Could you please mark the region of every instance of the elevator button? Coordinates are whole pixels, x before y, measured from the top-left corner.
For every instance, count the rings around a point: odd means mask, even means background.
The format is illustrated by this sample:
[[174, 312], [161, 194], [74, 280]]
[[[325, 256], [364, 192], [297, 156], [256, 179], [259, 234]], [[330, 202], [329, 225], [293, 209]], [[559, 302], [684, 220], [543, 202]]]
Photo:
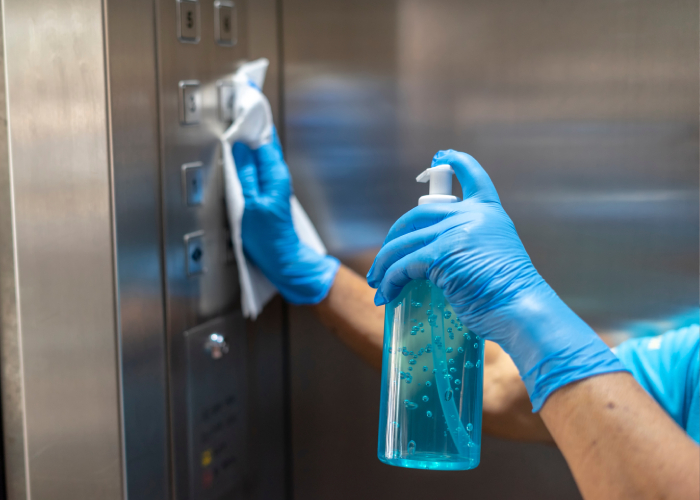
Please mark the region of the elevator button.
[[214, 3], [215, 13], [215, 24], [214, 29], [216, 42], [221, 45], [228, 46], [234, 46], [237, 42], [237, 21], [236, 8], [234, 2], [227, 0], [218, 0]]
[[195, 162], [182, 165], [182, 178], [184, 199], [187, 206], [198, 206], [203, 203], [204, 195], [204, 168], [202, 162]]
[[233, 84], [231, 81], [226, 81], [222, 80], [217, 83], [218, 105], [218, 112], [220, 121], [227, 124], [233, 121], [234, 116], [233, 115], [234, 95]]
[[199, 81], [193, 80], [188, 80], [179, 82], [180, 98], [180, 120], [183, 125], [187, 125], [198, 124], [201, 119], [201, 110], [202, 102]]
[[186, 257], [186, 271], [189, 276], [201, 274], [205, 271], [204, 262], [204, 233], [201, 231], [188, 234], [184, 237]]
[[177, 0], [177, 10], [178, 22], [177, 24], [179, 40], [186, 43], [197, 43], [200, 38], [199, 28], [200, 24], [199, 16], [200, 18], [199, 0]]

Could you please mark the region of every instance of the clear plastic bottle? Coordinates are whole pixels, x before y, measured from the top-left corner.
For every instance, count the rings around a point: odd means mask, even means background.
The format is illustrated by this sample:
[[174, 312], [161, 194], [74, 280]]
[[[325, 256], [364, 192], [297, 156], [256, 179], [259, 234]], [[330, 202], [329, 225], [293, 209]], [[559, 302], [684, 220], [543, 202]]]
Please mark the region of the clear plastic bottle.
[[[480, 460], [483, 375], [483, 340], [465, 327], [460, 321], [438, 287], [427, 280], [415, 280], [406, 285], [398, 297], [385, 306], [385, 322], [378, 452], [379, 459], [386, 464], [412, 468], [444, 470], [462, 470], [475, 468]], [[422, 197], [418, 204], [457, 201], [456, 197], [450, 196], [452, 169], [446, 165], [433, 167], [419, 176], [418, 180], [423, 181], [432, 174], [430, 195]]]

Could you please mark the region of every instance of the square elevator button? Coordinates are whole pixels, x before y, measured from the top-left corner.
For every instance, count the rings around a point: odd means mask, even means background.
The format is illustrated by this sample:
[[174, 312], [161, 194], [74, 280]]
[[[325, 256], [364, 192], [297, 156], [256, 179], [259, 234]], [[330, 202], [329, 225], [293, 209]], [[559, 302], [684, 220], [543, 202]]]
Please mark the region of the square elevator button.
[[199, 18], [200, 14], [199, 5], [199, 1], [195, 0], [177, 0], [177, 12], [178, 20], [177, 24], [178, 32], [178, 37], [182, 42], [191, 43], [197, 43], [200, 38], [200, 22]]
[[205, 256], [204, 251], [204, 234], [201, 230], [184, 236], [186, 265], [186, 272], [188, 276], [191, 276], [201, 274], [205, 271], [204, 260]]
[[202, 162], [193, 162], [182, 165], [182, 173], [183, 191], [185, 202], [187, 206], [197, 206], [202, 205], [204, 197], [204, 168]]
[[196, 80], [179, 81], [180, 107], [180, 120], [182, 125], [189, 125], [198, 124], [201, 119], [201, 113], [202, 101], [200, 87], [200, 82]]
[[236, 8], [234, 2], [227, 0], [218, 0], [214, 3], [215, 15], [215, 22], [214, 29], [216, 42], [221, 45], [228, 46], [234, 46], [237, 42], [237, 21]]

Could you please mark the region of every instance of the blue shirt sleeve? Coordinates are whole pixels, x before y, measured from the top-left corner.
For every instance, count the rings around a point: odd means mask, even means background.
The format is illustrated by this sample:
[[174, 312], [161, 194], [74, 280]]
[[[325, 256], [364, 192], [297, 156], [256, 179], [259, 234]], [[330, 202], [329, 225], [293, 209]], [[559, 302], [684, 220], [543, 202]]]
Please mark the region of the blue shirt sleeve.
[[700, 326], [694, 325], [690, 327], [668, 332], [655, 337], [638, 338], [626, 341], [613, 350], [620, 360], [642, 386], [659, 404], [696, 442], [700, 442]]

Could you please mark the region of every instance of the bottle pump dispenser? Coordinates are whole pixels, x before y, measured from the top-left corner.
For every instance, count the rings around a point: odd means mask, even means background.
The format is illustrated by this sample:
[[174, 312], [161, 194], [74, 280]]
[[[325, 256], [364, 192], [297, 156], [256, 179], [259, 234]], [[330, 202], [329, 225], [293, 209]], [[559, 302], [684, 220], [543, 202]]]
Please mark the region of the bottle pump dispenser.
[[[379, 459], [386, 464], [412, 468], [444, 470], [470, 470], [479, 464], [480, 456], [483, 374], [483, 340], [465, 327], [458, 318], [438, 287], [427, 280], [414, 280], [407, 284], [397, 298], [385, 306], [385, 321], [378, 454]], [[461, 200], [451, 194], [453, 169], [448, 165], [438, 165], [426, 170], [417, 177], [418, 182], [430, 182], [429, 194], [419, 198], [419, 205], [431, 203], [453, 203]]]

